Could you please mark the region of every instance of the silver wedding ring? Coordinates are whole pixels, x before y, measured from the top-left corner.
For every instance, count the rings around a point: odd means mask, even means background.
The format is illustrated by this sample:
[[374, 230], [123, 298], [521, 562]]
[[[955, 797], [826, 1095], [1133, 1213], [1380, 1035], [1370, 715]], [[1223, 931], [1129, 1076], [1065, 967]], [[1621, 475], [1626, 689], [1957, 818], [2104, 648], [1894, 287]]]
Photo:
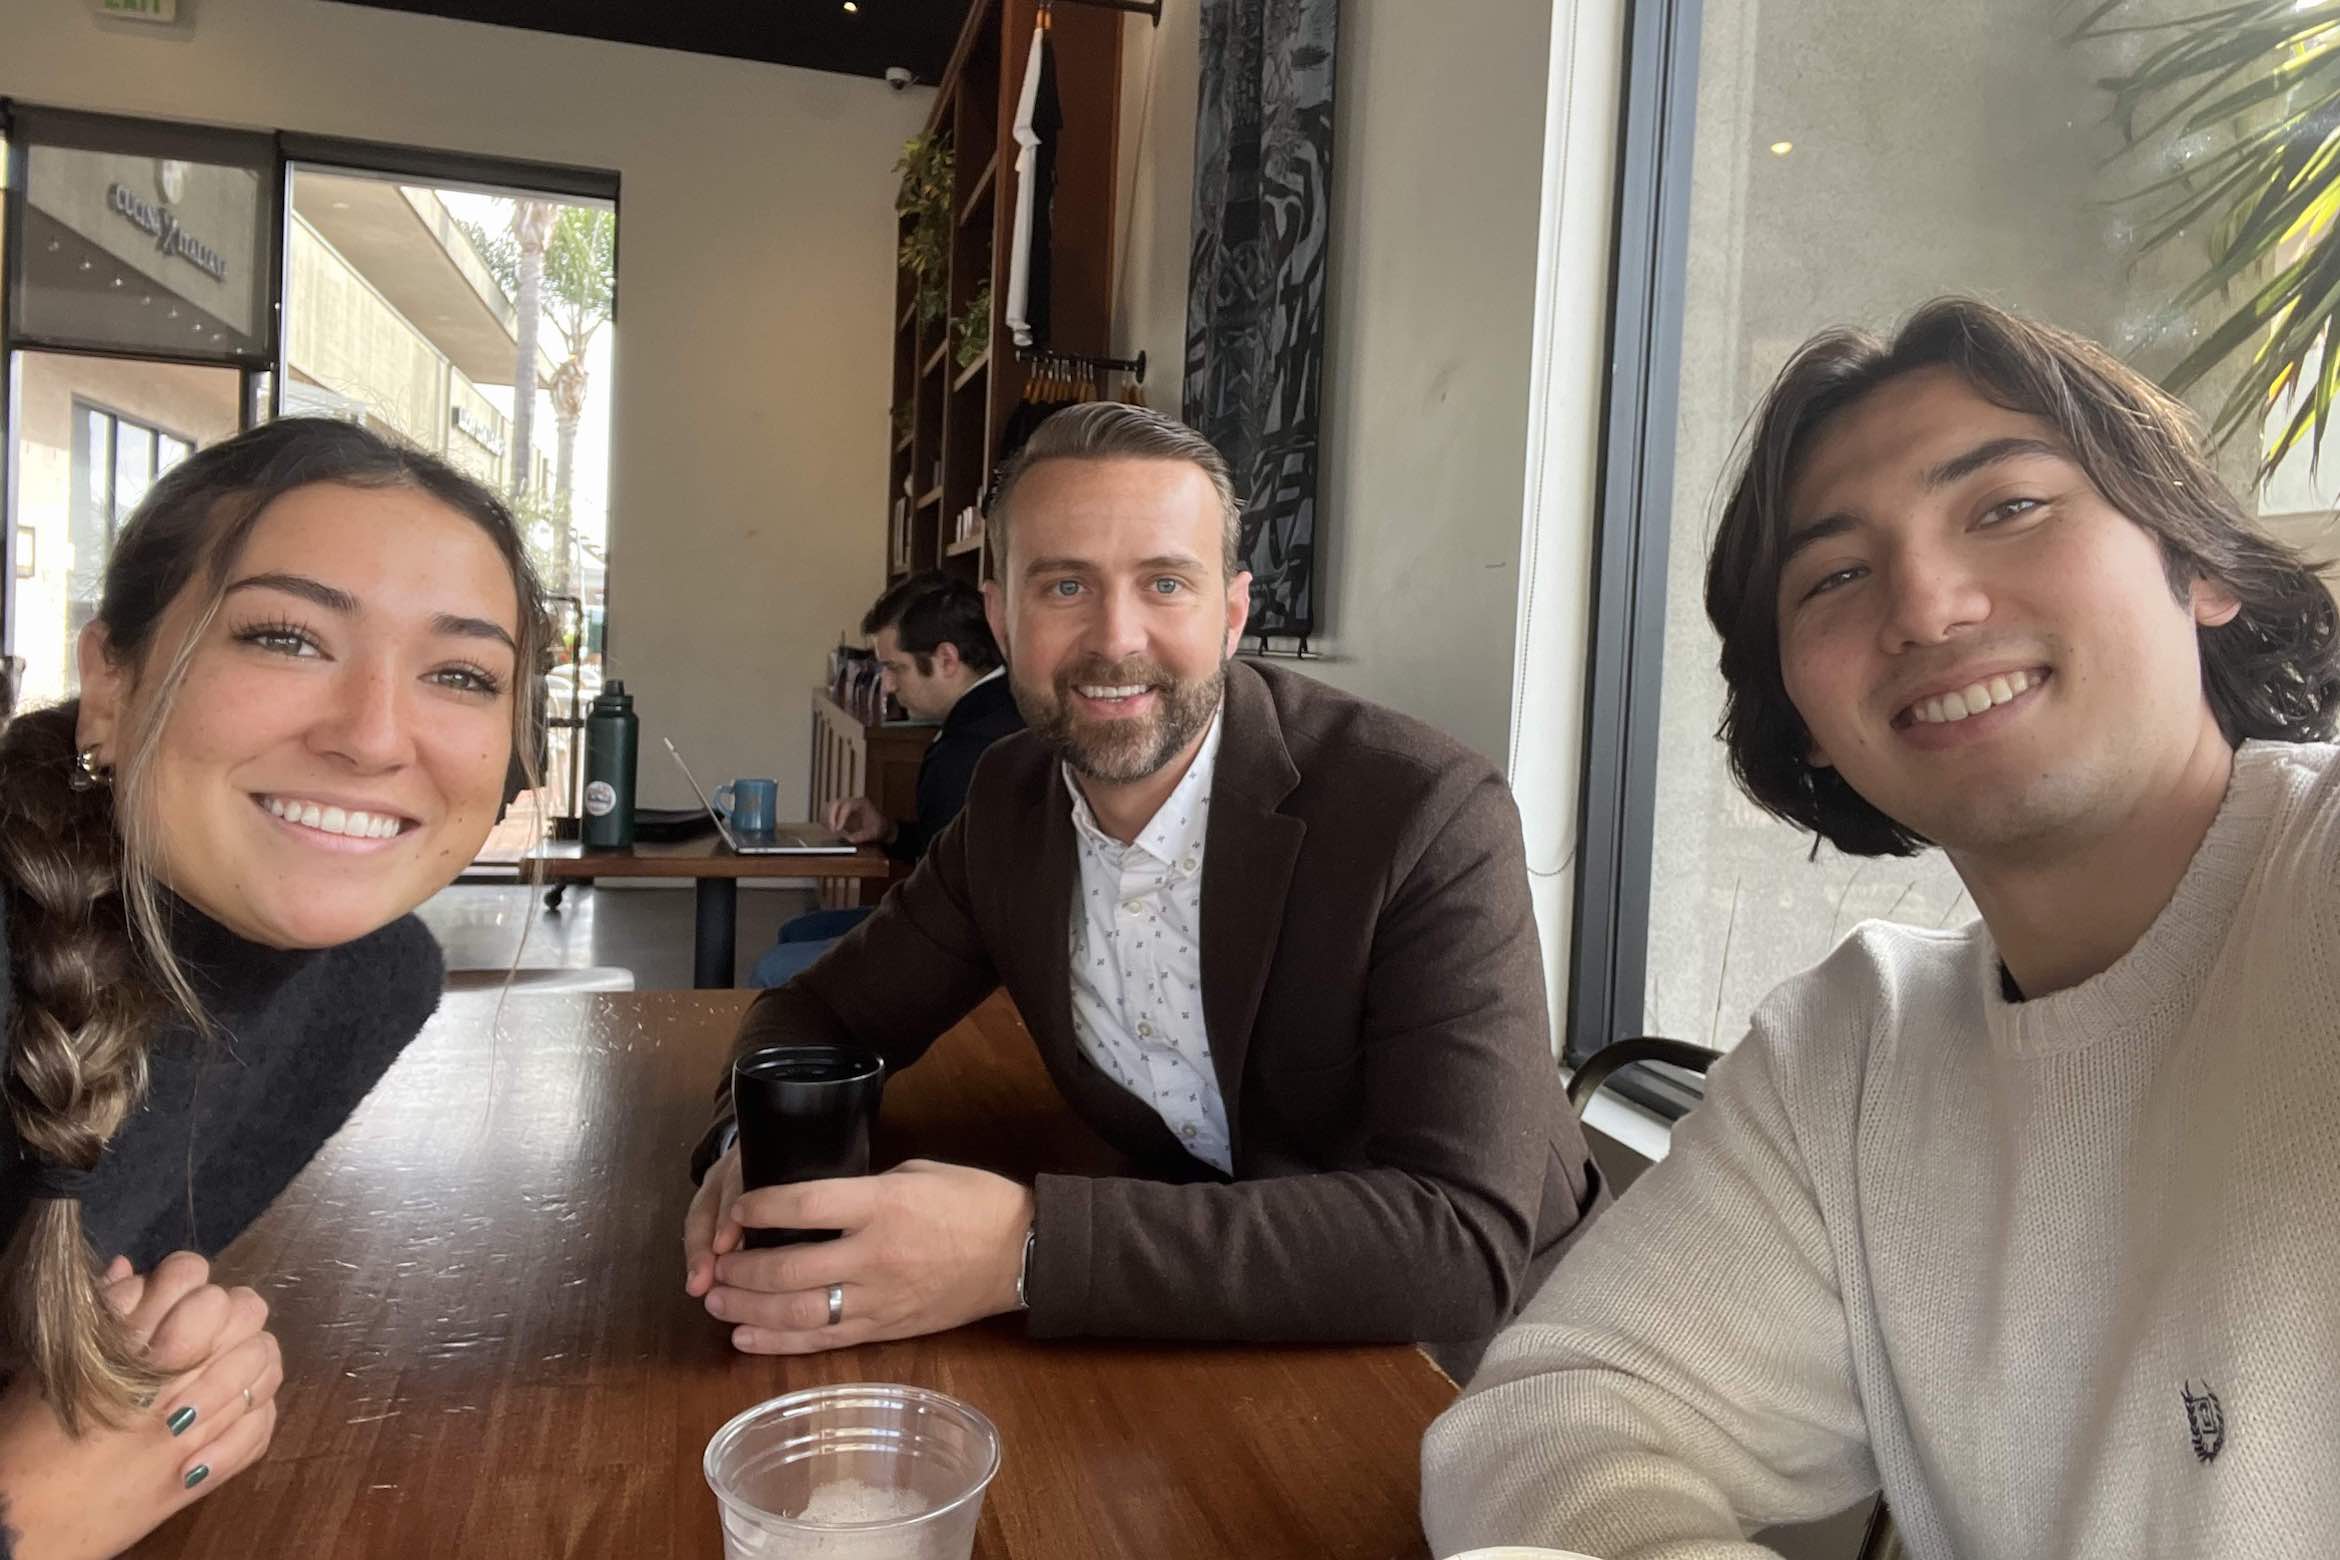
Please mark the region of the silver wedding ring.
[[844, 1292], [841, 1284], [831, 1284], [827, 1290], [828, 1311], [827, 1316], [827, 1325], [833, 1327], [841, 1323], [844, 1309]]
[[248, 1385], [241, 1389], [244, 1406], [248, 1412], [254, 1407], [254, 1401], [251, 1389]]

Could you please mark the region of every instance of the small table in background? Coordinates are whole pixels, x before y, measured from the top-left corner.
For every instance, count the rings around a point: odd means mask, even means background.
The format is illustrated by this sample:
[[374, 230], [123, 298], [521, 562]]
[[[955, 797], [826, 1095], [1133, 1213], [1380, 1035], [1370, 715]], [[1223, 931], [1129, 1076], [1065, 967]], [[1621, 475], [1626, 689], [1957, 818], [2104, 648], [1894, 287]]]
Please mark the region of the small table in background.
[[540, 863], [544, 881], [557, 885], [609, 877], [688, 877], [695, 880], [694, 941], [694, 985], [700, 989], [732, 988], [736, 966], [737, 883], [741, 878], [889, 881], [902, 869], [879, 847], [862, 847], [848, 853], [816, 854], [740, 855], [713, 834], [688, 842], [591, 849], [574, 842], [547, 842], [518, 865], [523, 879]]

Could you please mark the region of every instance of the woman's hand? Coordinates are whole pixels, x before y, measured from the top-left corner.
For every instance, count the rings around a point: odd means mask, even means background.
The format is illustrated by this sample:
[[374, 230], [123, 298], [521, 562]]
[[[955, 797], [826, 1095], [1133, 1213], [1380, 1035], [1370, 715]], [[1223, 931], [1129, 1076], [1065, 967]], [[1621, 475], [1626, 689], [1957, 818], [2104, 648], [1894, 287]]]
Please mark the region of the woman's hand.
[[119, 1554], [155, 1527], [258, 1460], [272, 1438], [282, 1369], [277, 1340], [265, 1330], [267, 1305], [252, 1289], [214, 1286], [204, 1259], [182, 1251], [141, 1276], [120, 1259], [107, 1271], [107, 1296], [159, 1368], [174, 1372], [150, 1408], [132, 1413], [119, 1428], [87, 1420], [79, 1437], [70, 1436], [30, 1379], [20, 1376], [0, 1398], [0, 1515], [13, 1545], [13, 1560], [98, 1560]]

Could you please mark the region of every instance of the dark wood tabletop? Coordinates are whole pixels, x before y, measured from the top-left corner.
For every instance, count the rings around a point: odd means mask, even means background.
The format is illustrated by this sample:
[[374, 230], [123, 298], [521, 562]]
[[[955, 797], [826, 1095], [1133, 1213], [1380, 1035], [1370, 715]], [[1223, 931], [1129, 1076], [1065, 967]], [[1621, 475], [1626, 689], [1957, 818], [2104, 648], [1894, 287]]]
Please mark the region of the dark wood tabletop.
[[[288, 1369], [275, 1444], [264, 1462], [199, 1503], [132, 1552], [146, 1560], [251, 1560], [255, 1557], [620, 1557], [629, 1560], [716, 1560], [722, 1546], [700, 1459], [710, 1434], [742, 1407], [806, 1385], [867, 1380], [925, 1385], [971, 1401], [1000, 1426], [1004, 1464], [986, 1499], [975, 1553], [982, 1560], [1407, 1560], [1427, 1554], [1416, 1520], [1418, 1440], [1455, 1388], [1418, 1350], [1402, 1347], [1195, 1347], [1029, 1341], [1013, 1317], [926, 1338], [793, 1360], [743, 1357], [683, 1289], [679, 1225], [690, 1193], [685, 1162], [747, 994], [583, 994], [453, 995], [346, 1127], [217, 1266], [268, 1295]], [[1042, 1167], [1110, 1174], [1114, 1154], [1061, 1106], [1012, 1007], [996, 996], [888, 1085], [879, 1128], [881, 1162], [922, 1154], [1026, 1174]]]
[[838, 853], [738, 854], [716, 835], [672, 843], [643, 843], [617, 848], [585, 847], [575, 842], [548, 842], [519, 863], [523, 877], [540, 860], [545, 880], [553, 882], [608, 877], [886, 879], [896, 871], [896, 863], [880, 848], [869, 845]]

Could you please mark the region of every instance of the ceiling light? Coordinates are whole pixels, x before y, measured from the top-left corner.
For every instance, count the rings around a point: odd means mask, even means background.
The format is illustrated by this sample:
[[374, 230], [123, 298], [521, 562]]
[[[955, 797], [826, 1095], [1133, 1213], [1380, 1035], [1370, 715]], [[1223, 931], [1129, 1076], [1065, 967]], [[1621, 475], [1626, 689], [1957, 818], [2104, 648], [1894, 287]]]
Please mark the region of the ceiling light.
[[330, 208], [334, 210], [345, 210], [349, 209], [349, 202], [342, 200], [335, 200], [330, 203]]
[[1774, 156], [1784, 157], [1788, 155], [1794, 150], [1793, 142], [1782, 140], [1771, 143], [1769, 150]]
[[843, 0], [842, 8], [845, 12], [850, 14], [858, 12], [859, 7], [856, 0]]

